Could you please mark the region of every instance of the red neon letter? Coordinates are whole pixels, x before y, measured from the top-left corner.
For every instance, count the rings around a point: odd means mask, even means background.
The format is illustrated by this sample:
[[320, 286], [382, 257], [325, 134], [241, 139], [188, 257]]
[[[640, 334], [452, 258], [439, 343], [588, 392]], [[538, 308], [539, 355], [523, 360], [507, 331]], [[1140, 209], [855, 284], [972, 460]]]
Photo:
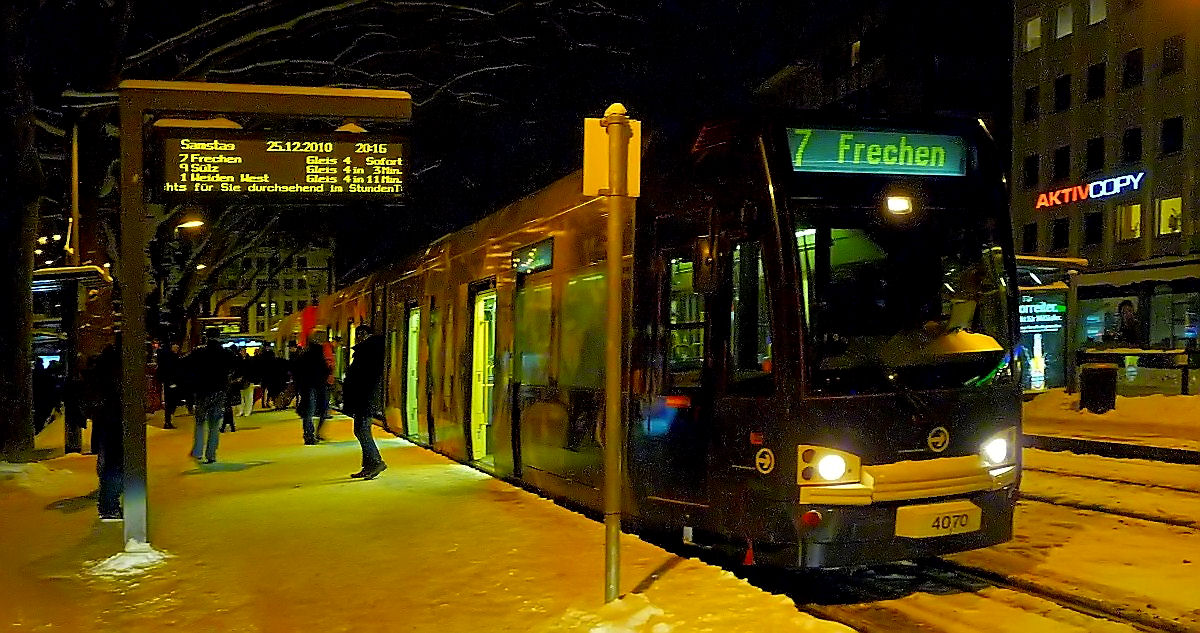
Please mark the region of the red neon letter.
[[1037, 202], [1034, 209], [1039, 208], [1046, 207], [1050, 206], [1047, 195], [1043, 193], [1038, 196]]

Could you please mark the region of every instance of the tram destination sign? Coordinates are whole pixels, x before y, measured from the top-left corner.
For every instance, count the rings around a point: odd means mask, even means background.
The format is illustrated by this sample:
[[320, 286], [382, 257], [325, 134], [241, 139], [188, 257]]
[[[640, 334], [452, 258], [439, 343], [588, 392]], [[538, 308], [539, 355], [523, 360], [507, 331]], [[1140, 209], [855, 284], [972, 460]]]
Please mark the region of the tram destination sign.
[[168, 194], [276, 196], [300, 195], [319, 197], [384, 198], [403, 195], [406, 168], [403, 143], [390, 139], [364, 139], [327, 135], [288, 136], [284, 137], [210, 136], [168, 137], [164, 139], [161, 191]]
[[965, 140], [960, 136], [897, 132], [803, 128], [788, 128], [788, 140], [793, 171], [801, 172], [892, 175], [965, 176], [967, 155]]

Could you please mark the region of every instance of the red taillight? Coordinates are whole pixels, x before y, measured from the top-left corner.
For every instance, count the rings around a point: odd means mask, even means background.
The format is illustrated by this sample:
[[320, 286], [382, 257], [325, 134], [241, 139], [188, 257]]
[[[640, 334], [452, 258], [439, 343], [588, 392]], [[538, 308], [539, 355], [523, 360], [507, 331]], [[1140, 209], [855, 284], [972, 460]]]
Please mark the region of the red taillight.
[[691, 407], [691, 401], [690, 396], [684, 395], [670, 395], [665, 397], [665, 406], [668, 408], [679, 409]]
[[822, 515], [817, 511], [811, 510], [804, 513], [801, 517], [801, 522], [806, 526], [811, 528], [819, 525], [822, 520]]

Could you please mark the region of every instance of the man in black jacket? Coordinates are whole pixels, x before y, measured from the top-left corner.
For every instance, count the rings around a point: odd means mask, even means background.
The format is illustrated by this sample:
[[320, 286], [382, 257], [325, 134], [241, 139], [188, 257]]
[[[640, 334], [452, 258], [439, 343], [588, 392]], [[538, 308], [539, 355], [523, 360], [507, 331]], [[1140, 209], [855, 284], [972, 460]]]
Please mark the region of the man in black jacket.
[[327, 381], [330, 374], [330, 369], [326, 361], [323, 349], [318, 337], [311, 336], [302, 352], [298, 355], [292, 368], [293, 376], [300, 398], [298, 409], [303, 424], [304, 444], [309, 445], [317, 445], [319, 440], [313, 418], [323, 421], [327, 404]]
[[382, 381], [385, 363], [385, 352], [384, 337], [374, 335], [368, 326], [364, 325], [357, 328], [357, 338], [360, 342], [355, 345], [353, 359], [347, 370], [343, 385], [343, 411], [354, 418], [354, 432], [362, 450], [362, 469], [350, 477], [372, 480], [387, 468], [371, 433], [374, 402]]
[[234, 367], [234, 356], [223, 348], [219, 340], [220, 332], [216, 327], [210, 327], [205, 330], [205, 344], [190, 354], [189, 370], [192, 375], [191, 384], [195, 393], [195, 432], [193, 449], [190, 456], [208, 463], [214, 463], [219, 440], [219, 426], [223, 419], [226, 408], [226, 400]]

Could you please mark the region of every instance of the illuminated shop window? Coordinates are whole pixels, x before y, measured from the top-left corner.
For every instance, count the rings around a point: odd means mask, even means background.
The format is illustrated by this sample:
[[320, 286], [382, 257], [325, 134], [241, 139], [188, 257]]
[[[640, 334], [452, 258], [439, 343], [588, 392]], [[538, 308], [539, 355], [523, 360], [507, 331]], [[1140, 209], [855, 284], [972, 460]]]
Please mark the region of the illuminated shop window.
[[1118, 233], [1117, 238], [1122, 241], [1129, 240], [1134, 240], [1140, 238], [1141, 220], [1141, 206], [1138, 202], [1131, 204], [1121, 205], [1117, 207]]
[[1088, 21], [1089, 25], [1096, 24], [1106, 19], [1106, 0], [1089, 0], [1089, 14]]
[[1157, 235], [1164, 235], [1180, 233], [1182, 229], [1182, 197], [1171, 197], [1173, 198], [1159, 199], [1158, 204], [1156, 224], [1157, 228]]
[[857, 67], [861, 62], [861, 41], [857, 40], [852, 43], [850, 47], [850, 67]]
[[1041, 46], [1041, 17], [1035, 17], [1025, 21], [1024, 32], [1025, 36], [1024, 45], [1024, 49], [1026, 52], [1034, 50]]
[[1058, 7], [1057, 12], [1056, 39], [1062, 38], [1073, 33], [1073, 10], [1071, 4], [1065, 4]]

